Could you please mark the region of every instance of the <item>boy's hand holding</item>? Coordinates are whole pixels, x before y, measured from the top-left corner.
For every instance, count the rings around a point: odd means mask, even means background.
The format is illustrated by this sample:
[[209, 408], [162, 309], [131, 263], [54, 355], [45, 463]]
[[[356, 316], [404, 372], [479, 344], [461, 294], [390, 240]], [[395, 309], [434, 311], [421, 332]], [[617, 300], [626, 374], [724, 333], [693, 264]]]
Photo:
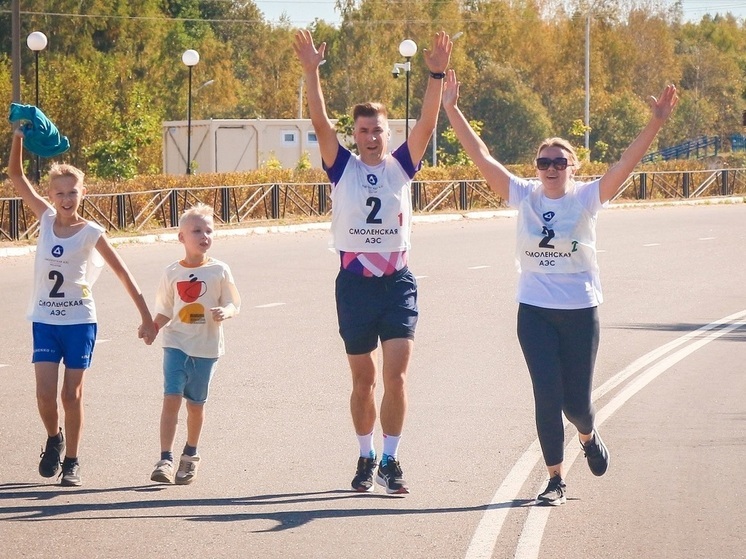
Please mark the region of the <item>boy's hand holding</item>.
[[138, 331], [138, 337], [144, 341], [147, 345], [151, 345], [154, 341], [156, 337], [159, 330], [158, 325], [151, 320], [149, 324], [144, 323], [139, 326]]

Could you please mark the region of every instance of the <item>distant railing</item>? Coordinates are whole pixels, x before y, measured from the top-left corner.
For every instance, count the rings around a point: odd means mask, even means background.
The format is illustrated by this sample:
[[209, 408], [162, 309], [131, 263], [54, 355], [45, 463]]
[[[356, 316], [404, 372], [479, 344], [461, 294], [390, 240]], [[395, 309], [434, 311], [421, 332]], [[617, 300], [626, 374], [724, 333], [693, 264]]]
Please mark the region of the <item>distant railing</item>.
[[642, 163], [647, 163], [660, 160], [683, 159], [695, 158], [698, 159], [711, 156], [717, 156], [721, 147], [721, 139], [717, 136], [701, 136], [701, 137], [686, 141], [680, 144], [657, 151], [646, 154], [642, 159]]
[[[215, 209], [216, 222], [222, 224], [244, 224], [288, 218], [323, 218], [331, 213], [330, 187], [328, 183], [272, 184], [167, 189], [107, 194], [86, 194], [79, 211], [83, 217], [98, 223], [109, 231], [139, 233], [176, 227], [181, 213], [196, 202], [207, 203]], [[695, 171], [642, 172], [632, 174], [615, 196], [615, 200], [683, 199], [746, 193], [746, 169], [723, 169], [719, 170]], [[504, 201], [490, 190], [483, 179], [416, 182], [412, 183], [412, 201], [415, 212], [462, 211], [505, 207]], [[34, 238], [38, 233], [38, 221], [19, 198], [0, 198], [0, 240], [21, 240]], [[594, 177], [579, 177], [579, 180], [589, 180]]]

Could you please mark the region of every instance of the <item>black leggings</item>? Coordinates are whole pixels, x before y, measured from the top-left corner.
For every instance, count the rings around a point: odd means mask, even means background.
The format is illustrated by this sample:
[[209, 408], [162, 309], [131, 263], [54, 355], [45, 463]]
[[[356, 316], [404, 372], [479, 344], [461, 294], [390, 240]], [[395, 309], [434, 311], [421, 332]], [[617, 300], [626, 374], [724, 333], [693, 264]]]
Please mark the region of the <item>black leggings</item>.
[[599, 325], [597, 307], [570, 310], [548, 309], [520, 303], [518, 311], [517, 324], [517, 334], [530, 374], [533, 386], [537, 432], [546, 465], [550, 466], [563, 463], [564, 451], [564, 430], [562, 412], [581, 434], [590, 434], [593, 429], [595, 412], [591, 400], [593, 372], [599, 343]]

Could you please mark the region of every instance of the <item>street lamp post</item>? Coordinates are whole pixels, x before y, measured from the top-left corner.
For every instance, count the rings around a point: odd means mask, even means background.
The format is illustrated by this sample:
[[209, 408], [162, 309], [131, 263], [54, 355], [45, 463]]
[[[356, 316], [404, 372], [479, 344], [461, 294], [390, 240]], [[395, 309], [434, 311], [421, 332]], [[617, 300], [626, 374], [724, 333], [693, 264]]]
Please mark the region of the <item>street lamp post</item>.
[[411, 59], [417, 52], [417, 45], [412, 39], [406, 39], [399, 44], [399, 53], [406, 59], [406, 63], [394, 63], [393, 74], [395, 78], [399, 76], [400, 70], [404, 71], [406, 80], [405, 101], [405, 139], [408, 139], [409, 125], [409, 107], [410, 85]]
[[[39, 31], [34, 31], [27, 36], [27, 46], [34, 52], [35, 60], [35, 106], [39, 108], [39, 53], [46, 48], [48, 41], [46, 35]], [[40, 184], [41, 174], [40, 156], [36, 154], [35, 161], [34, 179], [36, 184]]]
[[188, 95], [187, 118], [187, 163], [186, 174], [191, 175], [191, 118], [192, 96], [192, 69], [199, 61], [199, 54], [196, 50], [188, 49], [182, 54], [182, 61], [188, 68]]
[[[412, 39], [404, 39], [399, 46], [399, 54], [406, 59], [406, 63], [394, 63], [393, 76], [398, 77], [400, 70], [404, 71], [406, 80], [405, 99], [405, 140], [408, 140], [409, 126], [409, 108], [410, 86], [411, 58], [417, 53], [417, 45]], [[420, 192], [419, 185], [415, 185], [412, 192], [412, 204], [415, 209], [420, 209]]]

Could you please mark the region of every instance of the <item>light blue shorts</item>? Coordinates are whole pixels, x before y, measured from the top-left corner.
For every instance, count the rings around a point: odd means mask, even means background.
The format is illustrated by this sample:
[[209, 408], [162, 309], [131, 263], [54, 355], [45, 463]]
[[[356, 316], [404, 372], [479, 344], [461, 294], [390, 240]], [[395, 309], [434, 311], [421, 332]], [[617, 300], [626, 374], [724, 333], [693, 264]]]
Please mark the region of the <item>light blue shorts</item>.
[[97, 334], [97, 323], [54, 325], [44, 323], [32, 322], [33, 347], [32, 363], [43, 362], [64, 363], [65, 367], [71, 369], [86, 369], [90, 367]]
[[209, 386], [216, 368], [218, 358], [211, 358], [191, 357], [179, 349], [166, 347], [164, 351], [163, 365], [164, 375], [164, 395], [181, 395], [192, 403], [203, 404], [207, 401]]

